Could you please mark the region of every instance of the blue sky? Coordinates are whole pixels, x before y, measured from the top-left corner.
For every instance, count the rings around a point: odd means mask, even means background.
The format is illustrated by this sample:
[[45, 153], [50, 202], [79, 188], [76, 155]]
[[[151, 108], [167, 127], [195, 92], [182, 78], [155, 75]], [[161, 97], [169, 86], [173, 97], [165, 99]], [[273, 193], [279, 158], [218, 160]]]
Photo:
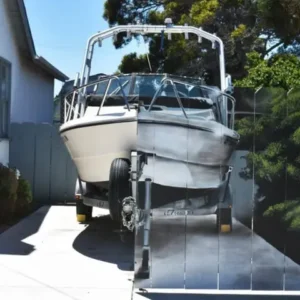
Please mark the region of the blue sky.
[[[92, 35], [98, 31], [104, 30], [108, 28], [108, 23], [102, 18], [104, 4], [105, 0], [24, 0], [32, 33], [36, 49], [38, 55], [42, 56], [73, 80], [76, 73], [81, 71], [87, 40]], [[112, 73], [116, 71], [124, 55], [133, 52], [140, 54], [145, 53], [147, 48], [143, 43], [139, 44], [135, 41], [121, 50], [116, 50], [113, 45], [112, 39], [108, 39], [103, 42], [102, 48], [95, 48], [92, 70], [92, 74], [101, 72], [108, 74]], [[58, 93], [62, 85], [60, 81], [55, 81], [55, 95]]]

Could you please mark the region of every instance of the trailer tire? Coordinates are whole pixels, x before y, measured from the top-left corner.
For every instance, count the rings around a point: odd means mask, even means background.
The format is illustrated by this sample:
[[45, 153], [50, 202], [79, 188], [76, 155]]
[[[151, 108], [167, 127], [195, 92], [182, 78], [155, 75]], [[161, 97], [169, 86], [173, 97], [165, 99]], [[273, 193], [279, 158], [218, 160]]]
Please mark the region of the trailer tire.
[[108, 199], [109, 209], [110, 215], [113, 220], [117, 222], [121, 222], [121, 216], [122, 202], [124, 198], [131, 195], [130, 183], [129, 178], [130, 180], [130, 165], [128, 160], [118, 158], [113, 161], [111, 165], [110, 172], [109, 182]]

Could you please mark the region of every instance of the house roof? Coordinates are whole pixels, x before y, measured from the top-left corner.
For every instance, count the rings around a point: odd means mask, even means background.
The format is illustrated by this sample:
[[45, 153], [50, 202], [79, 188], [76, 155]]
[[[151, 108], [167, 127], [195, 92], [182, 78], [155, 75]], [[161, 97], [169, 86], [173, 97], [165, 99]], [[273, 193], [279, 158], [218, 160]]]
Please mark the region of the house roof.
[[26, 11], [25, 5], [23, 0], [4, 0], [8, 11], [9, 17], [12, 23], [13, 29], [16, 35], [16, 40], [19, 47], [23, 55], [25, 55], [35, 63], [39, 67], [55, 78], [61, 81], [65, 81], [69, 79], [69, 78], [41, 56], [38, 56], [36, 52]]

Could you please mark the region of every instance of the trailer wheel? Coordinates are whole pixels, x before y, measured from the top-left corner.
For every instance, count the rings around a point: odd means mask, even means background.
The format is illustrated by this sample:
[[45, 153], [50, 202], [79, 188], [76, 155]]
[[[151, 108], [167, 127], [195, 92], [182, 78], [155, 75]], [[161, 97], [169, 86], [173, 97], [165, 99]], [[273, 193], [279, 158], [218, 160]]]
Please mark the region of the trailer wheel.
[[218, 208], [216, 214], [216, 223], [218, 232], [221, 233], [232, 232], [232, 209], [230, 208]]
[[120, 222], [121, 220], [121, 216], [122, 202], [124, 198], [131, 195], [130, 183], [129, 179], [131, 178], [129, 173], [130, 169], [130, 165], [127, 160], [118, 158], [113, 161], [111, 165], [110, 172], [109, 182], [108, 201], [110, 215], [113, 221]]

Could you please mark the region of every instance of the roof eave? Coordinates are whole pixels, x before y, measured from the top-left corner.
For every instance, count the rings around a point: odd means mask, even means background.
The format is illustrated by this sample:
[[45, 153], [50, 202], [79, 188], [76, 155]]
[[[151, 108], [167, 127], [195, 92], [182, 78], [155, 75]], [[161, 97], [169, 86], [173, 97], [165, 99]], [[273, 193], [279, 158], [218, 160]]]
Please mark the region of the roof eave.
[[21, 21], [23, 24], [22, 28], [24, 31], [26, 37], [28, 53], [35, 64], [52, 76], [56, 79], [57, 79], [64, 82], [65, 81], [69, 79], [68, 77], [56, 68], [49, 62], [41, 56], [37, 56], [31, 31], [25, 6], [23, 0], [15, 0], [18, 8], [19, 14]]
[[48, 73], [51, 74], [54, 78], [63, 82], [69, 80], [69, 77], [64, 74], [56, 68], [54, 66], [41, 56], [35, 56], [33, 60], [35, 64], [36, 64]]

